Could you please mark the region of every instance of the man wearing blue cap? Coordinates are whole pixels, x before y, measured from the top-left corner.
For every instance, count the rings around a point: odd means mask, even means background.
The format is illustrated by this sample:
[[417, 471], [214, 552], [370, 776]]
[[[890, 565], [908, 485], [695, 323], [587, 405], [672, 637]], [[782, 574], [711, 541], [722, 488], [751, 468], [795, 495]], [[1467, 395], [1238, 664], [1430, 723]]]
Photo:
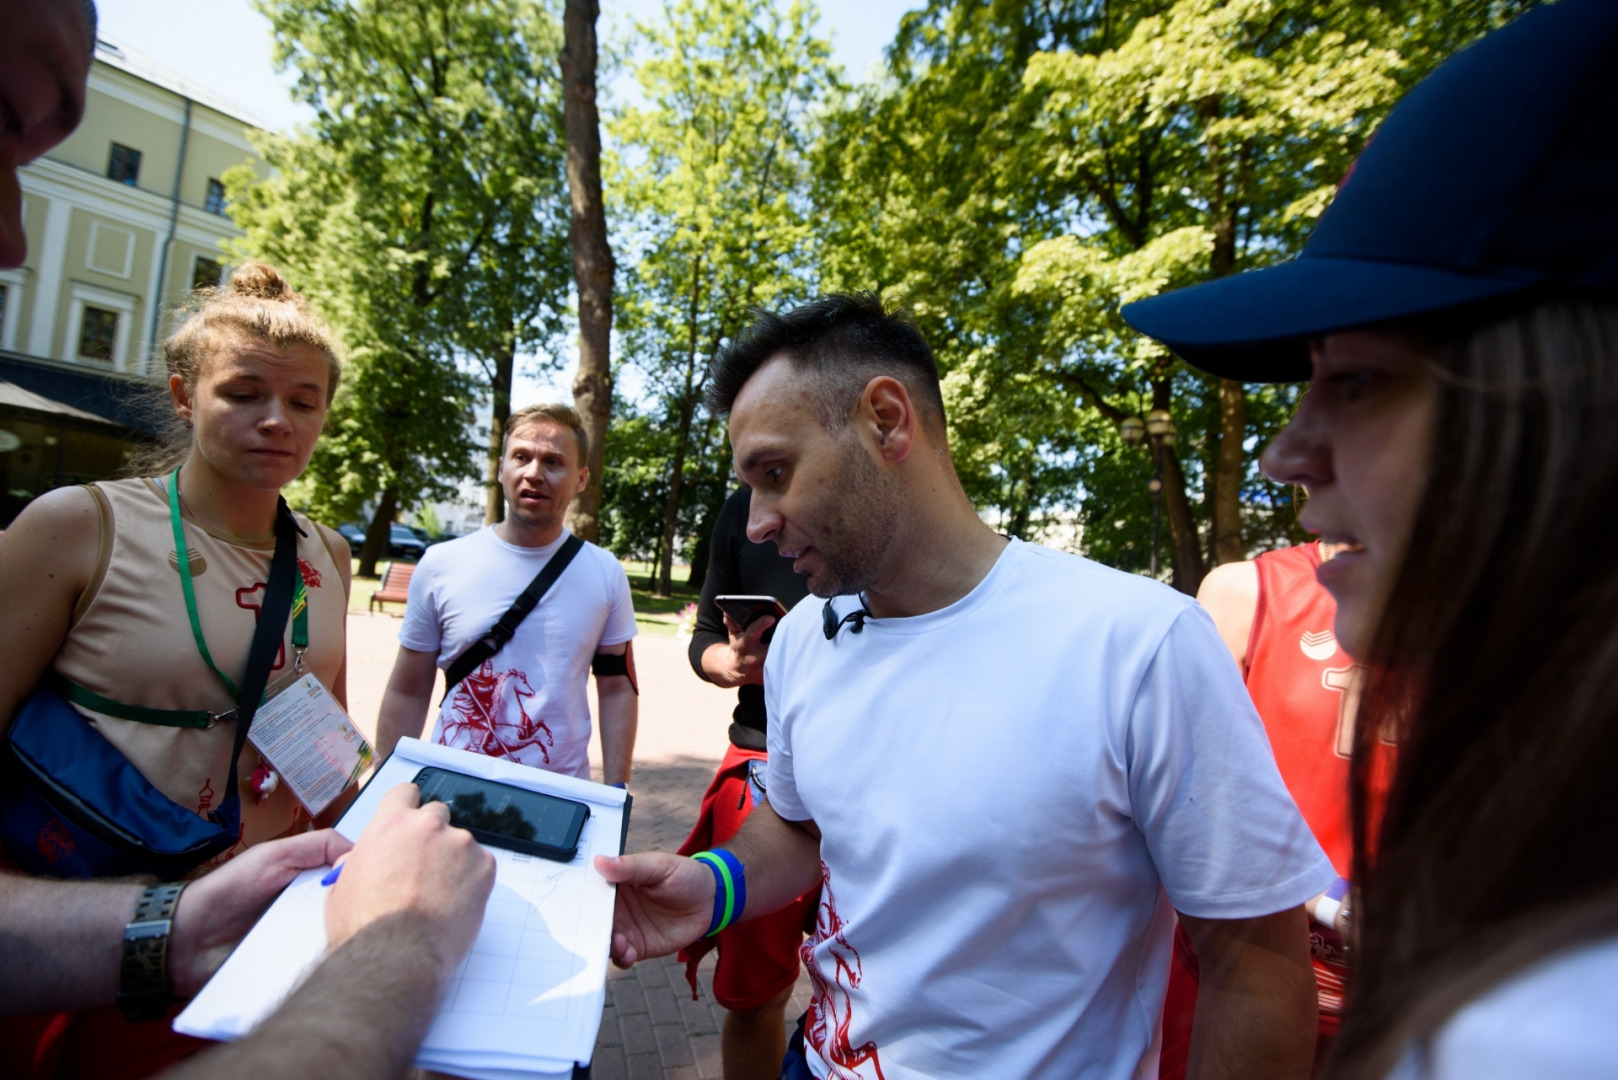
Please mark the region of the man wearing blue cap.
[[[1404, 99], [1380, 128], [1297, 260], [1126, 306], [1123, 317], [1198, 367], [1231, 380], [1311, 382], [1294, 418], [1261, 460], [1271, 478], [1308, 489], [1301, 524], [1343, 550], [1316, 575], [1337, 601], [1335, 636], [1368, 672], [1353, 740], [1357, 975], [1329, 1072], [1333, 1078], [1604, 1077], [1618, 1075], [1618, 852], [1613, 776], [1618, 773], [1618, 691], [1610, 674], [1618, 646], [1618, 535], [1610, 519], [1618, 472], [1618, 11], [1611, 0], [1562, 0], [1539, 8], [1452, 58]], [[1373, 793], [1388, 782], [1384, 811]]]

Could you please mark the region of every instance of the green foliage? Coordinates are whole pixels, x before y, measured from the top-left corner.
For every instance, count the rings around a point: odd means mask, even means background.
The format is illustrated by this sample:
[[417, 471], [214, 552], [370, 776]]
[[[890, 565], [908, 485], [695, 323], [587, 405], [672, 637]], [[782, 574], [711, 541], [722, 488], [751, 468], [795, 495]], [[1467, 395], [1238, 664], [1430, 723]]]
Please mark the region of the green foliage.
[[[665, 579], [678, 537], [700, 533], [724, 497], [730, 470], [721, 429], [700, 405], [707, 369], [720, 347], [742, 326], [749, 306], [776, 306], [807, 297], [813, 288], [815, 226], [807, 196], [807, 156], [813, 140], [810, 108], [834, 86], [827, 43], [814, 35], [814, 6], [797, 0], [784, 11], [758, 0], [673, 0], [660, 23], [640, 25], [643, 57], [634, 70], [648, 106], [622, 109], [609, 126], [619, 148], [609, 166], [608, 189], [628, 253], [617, 310], [625, 360], [642, 375], [649, 403], [635, 438], [608, 439], [611, 449], [660, 454], [655, 471], [649, 461], [625, 461], [608, 468], [657, 475], [662, 493], [661, 538], [648, 546], [662, 554]], [[646, 492], [629, 493], [615, 483], [626, 503], [608, 509], [614, 541], [646, 554], [644, 523], [626, 532], [628, 521], [644, 522]]]
[[477, 474], [470, 421], [479, 364], [487, 381], [516, 351], [554, 342], [562, 330], [568, 275], [559, 88], [553, 67], [561, 36], [554, 18], [531, 0], [256, 0], [274, 29], [277, 62], [298, 71], [296, 95], [316, 112], [310, 128], [288, 137], [268, 136], [259, 147], [276, 174], [260, 184], [239, 172], [227, 178], [234, 216], [246, 233], [237, 250], [282, 266], [332, 322], [351, 349], [349, 371], [303, 485], [304, 497], [321, 509], [348, 517], [369, 501], [388, 513], [454, 494], [457, 482]]
[[1184, 506], [1192, 557], [1210, 538], [1215, 467], [1224, 438], [1241, 444], [1239, 524], [1249, 551], [1298, 538], [1292, 496], [1257, 473], [1257, 451], [1280, 428], [1296, 397], [1292, 388], [1247, 388], [1243, 427], [1222, 432], [1219, 384], [1189, 369], [1123, 325], [1117, 309], [1131, 300], [1295, 255], [1354, 156], [1400, 94], [1455, 49], [1529, 4], [1473, 0], [1457, 5], [1428, 0], [1369, 5], [1337, 0], [1083, 0], [1053, 5], [1004, 0], [936, 0], [906, 17], [888, 56], [888, 78], [836, 100], [815, 156], [816, 198], [828, 223], [821, 266], [827, 287], [872, 288], [911, 310], [940, 357], [955, 460], [972, 497], [1016, 531], [1037, 531], [1041, 513], [1078, 508], [1087, 553], [1138, 570], [1150, 559], [1152, 458], [1117, 439], [1115, 421], [1157, 407], [1170, 407], [1180, 433], [1164, 503]]
[[598, 543], [620, 558], [650, 562], [657, 550], [667, 496], [666, 471], [672, 448], [668, 433], [655, 424], [650, 417], [636, 414], [631, 407], [620, 402], [608, 430], [604, 450], [603, 504]]

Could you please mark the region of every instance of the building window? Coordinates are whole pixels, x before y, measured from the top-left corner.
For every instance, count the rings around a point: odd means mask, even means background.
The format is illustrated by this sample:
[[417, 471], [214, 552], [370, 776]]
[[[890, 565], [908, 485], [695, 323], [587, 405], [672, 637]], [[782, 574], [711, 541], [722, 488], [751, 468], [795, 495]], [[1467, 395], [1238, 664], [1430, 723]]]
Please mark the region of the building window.
[[226, 199], [224, 186], [220, 180], [211, 178], [207, 182], [207, 193], [205, 198], [204, 207], [206, 212], [222, 216], [226, 214]]
[[0, 283], [0, 341], [5, 340], [5, 332], [7, 328], [8, 306], [10, 291], [6, 285]]
[[191, 287], [193, 291], [202, 288], [211, 288], [219, 285], [223, 276], [223, 267], [218, 261], [205, 257], [198, 256], [194, 263]]
[[85, 304], [82, 315], [78, 351], [80, 358], [111, 363], [116, 339], [119, 317], [117, 312]]
[[114, 142], [111, 148], [107, 174], [109, 179], [131, 186], [137, 186], [142, 156], [141, 152]]

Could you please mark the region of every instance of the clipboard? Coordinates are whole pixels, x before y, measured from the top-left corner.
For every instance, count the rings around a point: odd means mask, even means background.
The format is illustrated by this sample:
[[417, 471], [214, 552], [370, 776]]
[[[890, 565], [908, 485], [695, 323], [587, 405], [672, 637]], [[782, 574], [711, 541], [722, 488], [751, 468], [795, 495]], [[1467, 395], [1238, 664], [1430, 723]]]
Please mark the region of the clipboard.
[[[474, 948], [452, 978], [416, 1058], [416, 1067], [446, 1071], [475, 1080], [503, 1080], [539, 1076], [567, 1079], [592, 1058], [603, 1009], [615, 887], [601, 879], [590, 863], [595, 854], [623, 853], [632, 801], [623, 790], [413, 739], [405, 739], [374, 773], [335, 827], [345, 836], [356, 840], [387, 791], [428, 765], [590, 803], [592, 811], [575, 860], [567, 865], [495, 848], [497, 879]], [[318, 885], [325, 868], [307, 871], [291, 883], [206, 986], [174, 1021], [175, 1031], [205, 1038], [232, 1039], [249, 1033], [295, 989], [325, 954], [324, 889]]]

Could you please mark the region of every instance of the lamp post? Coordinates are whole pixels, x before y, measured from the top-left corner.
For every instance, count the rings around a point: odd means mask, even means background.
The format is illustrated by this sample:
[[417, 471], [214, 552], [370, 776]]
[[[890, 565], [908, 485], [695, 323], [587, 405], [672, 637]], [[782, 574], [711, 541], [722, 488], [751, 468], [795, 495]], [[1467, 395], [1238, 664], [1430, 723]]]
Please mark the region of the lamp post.
[[1127, 417], [1118, 423], [1119, 435], [1127, 445], [1135, 446], [1148, 439], [1155, 464], [1154, 475], [1147, 485], [1153, 497], [1153, 528], [1150, 573], [1153, 578], [1157, 578], [1164, 448], [1174, 445], [1177, 434], [1170, 412], [1165, 409], [1153, 409], [1147, 413], [1144, 422], [1138, 417]]

